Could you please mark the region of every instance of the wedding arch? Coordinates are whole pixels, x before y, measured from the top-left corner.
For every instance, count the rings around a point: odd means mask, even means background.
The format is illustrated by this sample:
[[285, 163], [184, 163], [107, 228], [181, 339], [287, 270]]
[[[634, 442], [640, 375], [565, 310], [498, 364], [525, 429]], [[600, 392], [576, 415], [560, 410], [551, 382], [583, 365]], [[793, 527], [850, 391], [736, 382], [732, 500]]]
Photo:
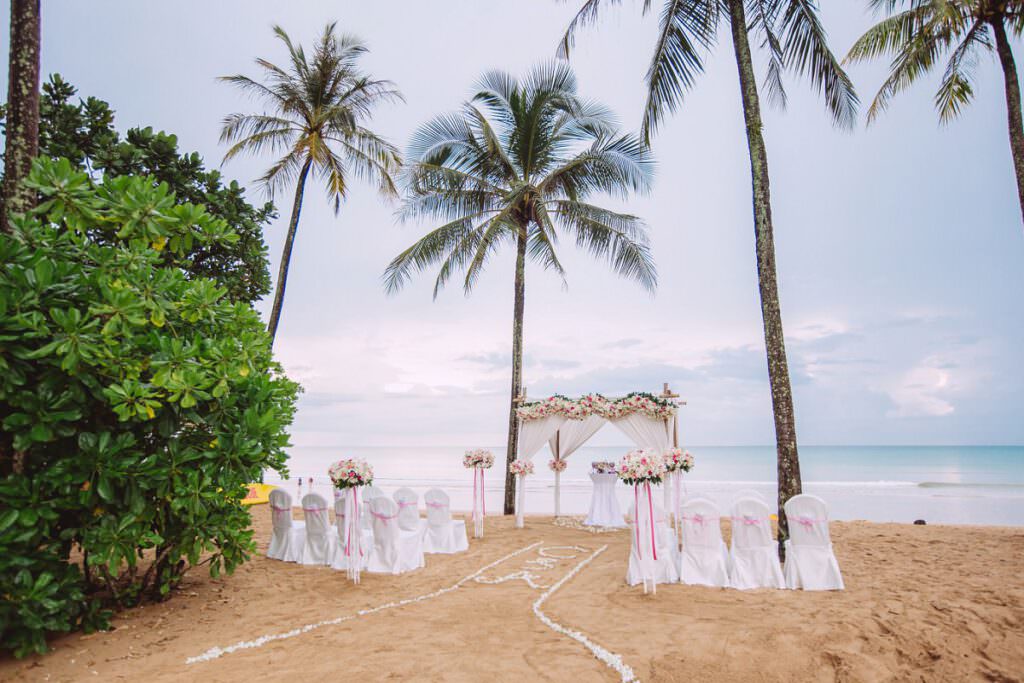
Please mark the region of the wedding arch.
[[[661, 395], [639, 392], [634, 392], [619, 398], [611, 398], [594, 393], [575, 398], [558, 395], [535, 401], [521, 400], [516, 412], [519, 430], [518, 459], [531, 460], [547, 443], [556, 461], [564, 461], [596, 434], [603, 426], [610, 423], [628, 436], [639, 448], [650, 449], [660, 453], [671, 447], [678, 447], [678, 407], [686, 404], [676, 400], [679, 396], [671, 392], [666, 382]], [[560, 470], [555, 469], [555, 516], [560, 516]], [[522, 510], [525, 486], [519, 486], [517, 508]], [[668, 509], [668, 490], [666, 486], [666, 509]]]

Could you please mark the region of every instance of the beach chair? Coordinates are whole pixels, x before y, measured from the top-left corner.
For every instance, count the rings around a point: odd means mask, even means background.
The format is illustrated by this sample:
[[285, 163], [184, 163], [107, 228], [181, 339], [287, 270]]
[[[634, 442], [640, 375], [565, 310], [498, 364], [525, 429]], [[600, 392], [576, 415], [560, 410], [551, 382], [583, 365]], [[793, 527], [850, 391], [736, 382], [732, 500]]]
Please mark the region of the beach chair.
[[732, 587], [739, 589], [772, 588], [781, 589], [786, 587], [778, 556], [777, 545], [772, 537], [769, 509], [763, 501], [750, 497], [739, 499], [733, 506], [732, 514], [730, 559], [731, 559], [731, 579]]
[[715, 504], [706, 499], [697, 498], [687, 501], [682, 508], [681, 530], [682, 534], [682, 551], [680, 571], [681, 581], [686, 584], [719, 587], [729, 587], [728, 552], [721, 535], [720, 514]]
[[290, 495], [282, 489], [273, 489], [268, 495], [272, 519], [272, 533], [270, 543], [266, 554], [268, 558], [291, 562], [297, 562], [301, 560], [303, 546], [305, 541], [304, 521], [292, 521], [292, 500]]
[[418, 531], [403, 531], [398, 525], [398, 505], [386, 496], [379, 496], [370, 501], [370, 513], [372, 517], [373, 535], [373, 543], [366, 569], [370, 572], [379, 573], [399, 574], [424, 567], [424, 560], [422, 548], [422, 534]]
[[414, 530], [422, 532], [425, 526], [419, 515], [418, 502], [418, 494], [410, 488], [404, 487], [399, 489], [393, 494], [393, 498], [398, 507], [398, 524], [401, 529], [406, 530]]
[[[651, 550], [650, 531], [645, 522], [641, 526], [639, 534], [632, 528], [636, 513], [635, 504], [630, 507], [627, 516], [627, 521], [630, 526], [631, 548], [626, 580], [629, 585], [637, 585], [644, 581], [643, 563], [654, 562], [654, 580], [656, 584], [674, 583], [679, 581], [678, 564], [678, 550], [673, 529], [667, 524], [665, 512], [657, 503], [653, 504], [657, 560], [653, 560], [653, 554]], [[640, 519], [645, 520], [646, 515]]]
[[838, 563], [834, 555], [829, 531], [827, 507], [823, 500], [813, 495], [801, 494], [789, 499], [784, 506], [788, 521], [790, 537], [785, 543], [785, 562], [784, 571], [787, 587], [791, 589], [816, 590], [844, 590], [844, 585]]
[[301, 563], [307, 565], [325, 565], [330, 564], [334, 557], [334, 552], [336, 545], [336, 535], [330, 524], [328, 504], [322, 495], [309, 493], [302, 498], [302, 505], [305, 522], [305, 541], [302, 554]]
[[436, 488], [428, 490], [424, 495], [427, 515], [427, 523], [426, 530], [423, 536], [423, 553], [451, 554], [468, 550], [468, 541], [465, 520], [453, 520], [451, 516], [449, 496], [442, 490]]

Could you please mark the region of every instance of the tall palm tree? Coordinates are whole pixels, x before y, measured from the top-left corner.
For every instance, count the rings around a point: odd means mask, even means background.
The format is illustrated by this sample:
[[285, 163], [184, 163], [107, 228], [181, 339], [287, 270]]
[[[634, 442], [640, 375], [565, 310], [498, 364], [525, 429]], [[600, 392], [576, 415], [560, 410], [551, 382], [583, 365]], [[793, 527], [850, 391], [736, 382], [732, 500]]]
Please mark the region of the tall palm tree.
[[845, 61], [859, 62], [885, 55], [892, 55], [889, 76], [882, 85], [868, 110], [868, 123], [872, 122], [887, 106], [892, 97], [902, 91], [931, 70], [942, 53], [950, 55], [934, 100], [941, 123], [954, 119], [974, 97], [973, 77], [979, 51], [995, 49], [1003, 71], [1010, 147], [1017, 182], [1019, 206], [1024, 219], [1024, 125], [1022, 121], [1021, 94], [1015, 62], [1007, 33], [1019, 38], [1024, 30], [1024, 0], [869, 0], [873, 10], [886, 12], [891, 15], [867, 31], [852, 47]]
[[[516, 408], [522, 389], [523, 329], [526, 262], [528, 258], [564, 278], [565, 274], [555, 249], [560, 234], [567, 235], [595, 257], [605, 259], [620, 276], [635, 280], [650, 292], [656, 287], [656, 271], [649, 249], [645, 224], [636, 216], [615, 212], [588, 202], [589, 196], [601, 192], [621, 197], [648, 190], [654, 161], [638, 136], [618, 132], [608, 109], [578, 96], [575, 76], [566, 64], [554, 63], [535, 67], [522, 82], [502, 71], [487, 72], [478, 82], [478, 92], [456, 113], [439, 116], [419, 129], [412, 141], [406, 180], [406, 198], [399, 217], [433, 219], [443, 223], [396, 257], [387, 267], [384, 277], [386, 290], [393, 294], [406, 284], [412, 273], [440, 264], [434, 287], [435, 298], [454, 272], [464, 269], [463, 288], [468, 295], [491, 257], [505, 244], [515, 247], [512, 384], [508, 429], [507, 460], [516, 458], [518, 439]], [[515, 478], [506, 470], [504, 514], [514, 513]]]
[[[836, 124], [851, 128], [855, 120], [858, 101], [851, 83], [828, 46], [814, 0], [665, 0], [661, 11], [659, 34], [646, 78], [648, 91], [643, 120], [643, 135], [647, 143], [667, 113], [675, 111], [702, 71], [706, 53], [716, 44], [720, 23], [728, 21], [739, 78], [752, 176], [755, 243], [763, 323], [777, 444], [779, 528], [779, 553], [782, 557], [789, 528], [782, 505], [791, 497], [802, 492], [794, 413], [778, 293], [767, 154], [762, 134], [763, 123], [750, 43], [752, 33], [767, 56], [765, 92], [769, 100], [782, 107], [786, 102], [783, 74], [788, 69], [809, 77], [813, 86], [822, 94]], [[568, 58], [577, 29], [596, 20], [603, 5], [615, 0], [586, 0], [566, 31], [558, 51]], [[651, 10], [652, 0], [644, 0], [642, 10], [645, 14]]]
[[310, 173], [323, 182], [336, 215], [348, 193], [350, 175], [375, 182], [384, 196], [398, 197], [394, 176], [402, 165], [399, 150], [365, 126], [367, 120], [378, 105], [403, 99], [392, 82], [372, 78], [361, 71], [357, 62], [369, 49], [355, 36], [335, 33], [336, 23], [328, 24], [310, 56], [292, 41], [284, 30], [276, 25], [273, 32], [286, 46], [289, 58], [288, 67], [280, 67], [262, 57], [255, 60], [263, 71], [263, 82], [241, 75], [220, 78], [262, 101], [268, 109], [259, 114], [232, 114], [224, 119], [220, 141], [233, 143], [223, 158], [225, 162], [242, 153], [258, 154], [267, 151], [280, 156], [259, 180], [271, 197], [295, 181], [295, 194], [268, 329], [273, 342], [278, 328], [306, 182]]

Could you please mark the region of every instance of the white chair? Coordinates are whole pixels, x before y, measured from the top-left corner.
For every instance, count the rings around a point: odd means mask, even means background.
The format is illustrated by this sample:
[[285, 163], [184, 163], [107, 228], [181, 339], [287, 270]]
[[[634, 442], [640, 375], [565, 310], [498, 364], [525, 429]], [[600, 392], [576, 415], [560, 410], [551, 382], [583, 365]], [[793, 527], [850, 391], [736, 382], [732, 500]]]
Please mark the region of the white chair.
[[[656, 584], [679, 582], [678, 563], [678, 553], [674, 531], [667, 523], [664, 511], [659, 505], [653, 504], [657, 559], [654, 564], [654, 579]], [[644, 582], [644, 574], [641, 564], [649, 559], [653, 561], [653, 553], [651, 553], [650, 528], [646, 526], [646, 515], [641, 516], [642, 523], [639, 532], [639, 542], [645, 557], [642, 561], [637, 545], [638, 541], [636, 530], [632, 526], [636, 511], [634, 503], [629, 509], [627, 520], [630, 526], [631, 548], [627, 573], [627, 583], [632, 586]]]
[[373, 545], [367, 566], [368, 572], [398, 574], [415, 570], [424, 566], [424, 560], [422, 548], [422, 534], [418, 531], [404, 531], [398, 525], [398, 507], [391, 499], [381, 495], [370, 502], [370, 513], [373, 519]]
[[[348, 558], [345, 554], [347, 526], [346, 520], [349, 489], [339, 490], [340, 496], [336, 496], [335, 507], [335, 526], [337, 533], [337, 540], [333, 558], [330, 564], [333, 569], [344, 570], [348, 568]], [[361, 554], [359, 545], [348, 546], [353, 555], [361, 559], [361, 569], [365, 569], [372, 546], [372, 531], [361, 528]]]
[[752, 498], [762, 502], [767, 505], [768, 501], [760, 492], [752, 489], [743, 489], [738, 491], [733, 498], [734, 503], [744, 498]]
[[363, 507], [362, 524], [363, 528], [368, 530], [372, 528], [372, 516], [370, 513], [370, 502], [375, 498], [380, 497], [385, 495], [382, 489], [373, 485], [369, 485], [361, 488], [362, 505]]
[[269, 494], [269, 506], [271, 510], [273, 531], [267, 553], [267, 558], [291, 562], [297, 562], [301, 560], [305, 537], [304, 521], [292, 521], [292, 500], [290, 495], [282, 489], [273, 489]]
[[844, 585], [838, 563], [834, 555], [829, 532], [827, 506], [819, 497], [802, 494], [789, 499], [784, 506], [788, 521], [790, 537], [785, 543], [785, 562], [784, 571], [787, 587], [791, 589], [818, 590], [844, 590]]
[[401, 529], [410, 531], [413, 530], [422, 532], [425, 526], [419, 515], [418, 502], [418, 494], [410, 488], [404, 487], [399, 489], [393, 494], [393, 498], [398, 507], [398, 524]]
[[465, 551], [469, 548], [465, 520], [455, 520], [451, 518], [449, 496], [442, 490], [435, 488], [427, 491], [424, 495], [427, 514], [427, 526], [423, 538], [423, 553], [451, 554]]
[[305, 522], [305, 541], [302, 554], [301, 563], [307, 565], [329, 565], [333, 559], [336, 546], [336, 536], [330, 524], [327, 501], [320, 494], [310, 493], [303, 497], [302, 505]]
[[768, 506], [759, 499], [749, 497], [740, 499], [733, 505], [731, 545], [730, 555], [732, 572], [732, 587], [739, 589], [772, 588], [779, 589], [785, 588], [785, 582], [778, 557], [777, 546], [772, 537]]
[[680, 572], [681, 581], [687, 584], [720, 587], [730, 587], [728, 571], [728, 553], [721, 534], [720, 514], [715, 504], [706, 499], [697, 498], [689, 500], [683, 505], [681, 522], [682, 538], [682, 554]]

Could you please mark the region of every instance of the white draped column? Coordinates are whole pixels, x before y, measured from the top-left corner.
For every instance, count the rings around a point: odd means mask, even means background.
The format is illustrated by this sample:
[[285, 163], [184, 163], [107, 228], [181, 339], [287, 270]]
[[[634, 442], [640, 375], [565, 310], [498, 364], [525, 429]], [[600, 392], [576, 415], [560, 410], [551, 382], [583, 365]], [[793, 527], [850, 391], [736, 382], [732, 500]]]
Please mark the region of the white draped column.
[[[610, 422], [623, 431], [639, 448], [652, 450], [660, 456], [672, 445], [671, 427], [668, 420], [664, 418], [653, 418], [640, 412], [635, 412]], [[671, 495], [671, 490], [666, 478], [662, 484], [666, 514], [672, 510]]]
[[[517, 459], [530, 461], [534, 456], [559, 430], [567, 421], [565, 417], [560, 415], [549, 415], [540, 419], [521, 421], [519, 431], [519, 442]], [[525, 511], [525, 477], [518, 477], [519, 490], [517, 494], [516, 509], [516, 526], [521, 526], [522, 515]]]

